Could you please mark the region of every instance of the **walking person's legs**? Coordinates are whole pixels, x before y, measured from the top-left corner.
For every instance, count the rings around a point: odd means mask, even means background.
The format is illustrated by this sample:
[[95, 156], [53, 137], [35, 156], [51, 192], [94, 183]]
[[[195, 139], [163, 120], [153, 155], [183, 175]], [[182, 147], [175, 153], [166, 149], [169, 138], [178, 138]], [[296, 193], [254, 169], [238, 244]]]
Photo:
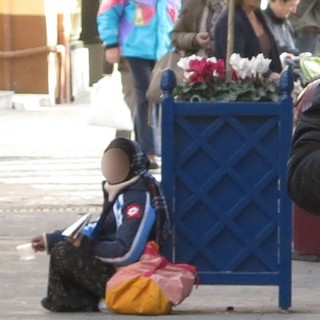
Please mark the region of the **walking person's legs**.
[[151, 75], [155, 62], [154, 60], [148, 60], [137, 58], [127, 58], [128, 63], [131, 71], [132, 77], [136, 95], [136, 112], [134, 120], [136, 137], [136, 140], [141, 146], [147, 154], [153, 166], [156, 164], [155, 159], [156, 152], [155, 143], [155, 138], [154, 129], [150, 126], [149, 115], [149, 103], [146, 94], [150, 81]]
[[[125, 58], [122, 57], [120, 61], [119, 66], [118, 68], [121, 74], [122, 89], [123, 93], [123, 97], [125, 101], [131, 112], [132, 119], [134, 119], [136, 110], [136, 101], [132, 77], [131, 72], [128, 66], [128, 63]], [[116, 133], [116, 137], [124, 137], [130, 139], [131, 139], [131, 134], [132, 132], [128, 130], [117, 130]]]

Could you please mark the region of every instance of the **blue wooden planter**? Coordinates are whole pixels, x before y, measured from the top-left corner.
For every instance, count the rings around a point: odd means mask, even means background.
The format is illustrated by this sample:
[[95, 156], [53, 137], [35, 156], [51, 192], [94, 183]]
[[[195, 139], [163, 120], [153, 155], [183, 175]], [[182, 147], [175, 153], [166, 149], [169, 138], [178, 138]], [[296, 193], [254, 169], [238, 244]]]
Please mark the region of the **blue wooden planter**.
[[164, 93], [162, 115], [162, 186], [167, 200], [173, 228], [173, 237], [165, 251], [171, 261], [189, 263], [196, 266], [200, 277], [200, 284], [257, 285], [275, 285], [279, 287], [279, 306], [285, 309], [291, 307], [291, 204], [286, 191], [286, 163], [291, 142], [292, 124], [292, 101], [290, 95], [292, 88], [292, 77], [289, 71], [284, 72], [281, 77], [280, 86], [282, 93], [279, 103], [268, 102], [246, 103], [175, 102], [172, 93], [175, 83], [174, 73], [170, 70], [166, 70], [162, 78], [161, 87]]

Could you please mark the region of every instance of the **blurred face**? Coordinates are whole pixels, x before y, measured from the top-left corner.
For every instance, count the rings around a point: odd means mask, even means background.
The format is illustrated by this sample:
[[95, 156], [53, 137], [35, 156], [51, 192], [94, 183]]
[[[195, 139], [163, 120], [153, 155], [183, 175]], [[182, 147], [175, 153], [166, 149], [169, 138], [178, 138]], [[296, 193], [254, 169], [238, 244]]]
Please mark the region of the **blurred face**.
[[105, 152], [102, 158], [101, 165], [101, 169], [103, 174], [107, 181], [111, 184], [115, 184], [123, 182], [127, 177], [131, 169], [131, 165], [128, 157], [126, 153], [122, 149], [116, 148], [112, 148]]
[[276, 0], [272, 2], [270, 2], [270, 7], [274, 14], [278, 17], [284, 19], [288, 18], [291, 13], [295, 13], [297, 9], [298, 3], [299, 5], [300, 0], [291, 0], [287, 1], [281, 0]]

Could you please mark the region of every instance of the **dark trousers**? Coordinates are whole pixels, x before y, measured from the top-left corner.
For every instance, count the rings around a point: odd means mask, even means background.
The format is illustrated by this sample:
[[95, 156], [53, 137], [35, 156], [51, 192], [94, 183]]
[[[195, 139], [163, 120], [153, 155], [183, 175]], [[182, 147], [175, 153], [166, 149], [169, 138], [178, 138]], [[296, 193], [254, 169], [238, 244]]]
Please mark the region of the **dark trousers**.
[[58, 312], [87, 311], [97, 311], [98, 301], [105, 296], [105, 291], [106, 283], [115, 272], [114, 267], [104, 263], [92, 256], [84, 254], [81, 249], [75, 247], [67, 242], [58, 242], [51, 251], [50, 259], [47, 297], [42, 300], [43, 307], [51, 311]]
[[134, 123], [136, 138], [136, 140], [147, 154], [156, 154], [157, 152], [155, 145], [155, 137], [153, 128], [150, 126], [149, 115], [149, 103], [146, 94], [150, 81], [151, 75], [155, 62], [154, 60], [147, 60], [139, 58], [127, 58], [128, 64], [131, 71], [132, 78], [136, 96], [136, 110], [134, 118]]
[[[135, 92], [132, 79], [131, 72], [128, 66], [128, 63], [125, 58], [122, 57], [120, 61], [119, 66], [118, 68], [121, 74], [121, 78], [123, 97], [125, 101], [131, 112], [132, 118], [133, 119], [135, 118], [136, 106]], [[128, 130], [116, 130], [116, 137], [124, 137], [128, 139], [131, 139], [132, 132]]]

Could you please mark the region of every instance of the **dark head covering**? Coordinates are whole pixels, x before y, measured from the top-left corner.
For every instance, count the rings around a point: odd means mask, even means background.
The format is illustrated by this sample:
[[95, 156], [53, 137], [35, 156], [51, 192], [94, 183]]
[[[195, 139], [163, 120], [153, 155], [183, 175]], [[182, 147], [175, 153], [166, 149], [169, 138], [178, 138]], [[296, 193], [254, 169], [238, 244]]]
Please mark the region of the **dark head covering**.
[[106, 152], [111, 149], [114, 148], [120, 149], [125, 152], [129, 159], [131, 166], [128, 176], [125, 181], [129, 180], [135, 176], [141, 175], [141, 173], [147, 172], [150, 166], [150, 162], [146, 154], [144, 153], [139, 145], [133, 141], [122, 137], [120, 137], [111, 141], [105, 151]]
[[161, 246], [168, 237], [170, 233], [170, 226], [166, 202], [161, 190], [160, 186], [156, 179], [148, 172], [150, 164], [150, 162], [147, 156], [140, 146], [140, 145], [133, 141], [122, 137], [120, 137], [115, 139], [110, 143], [105, 152], [112, 148], [117, 148], [123, 150], [127, 155], [129, 159], [131, 165], [131, 169], [125, 181], [129, 180], [136, 176], [140, 176], [145, 182], [148, 188], [151, 195], [152, 204], [156, 211], [157, 215], [155, 229], [155, 241]]

